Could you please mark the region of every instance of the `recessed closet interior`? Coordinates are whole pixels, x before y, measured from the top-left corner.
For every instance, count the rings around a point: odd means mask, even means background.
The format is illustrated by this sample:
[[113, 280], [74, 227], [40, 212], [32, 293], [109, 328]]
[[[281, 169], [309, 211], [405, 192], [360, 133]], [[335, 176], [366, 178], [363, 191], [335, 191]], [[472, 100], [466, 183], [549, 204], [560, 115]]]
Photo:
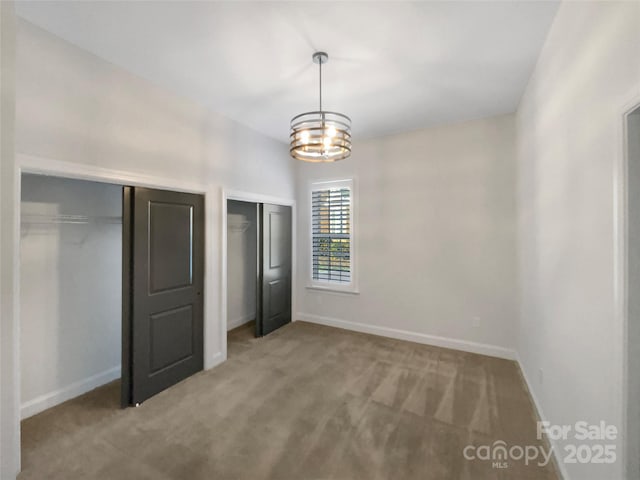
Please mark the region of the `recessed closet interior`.
[[258, 247], [258, 230], [257, 225], [258, 213], [258, 204], [244, 201], [228, 200], [227, 207], [227, 331], [251, 322], [255, 323], [257, 308]]
[[47, 176], [23, 174], [21, 183], [20, 294], [21, 348], [21, 415], [23, 419], [120, 377], [121, 373], [122, 245], [122, 186]]

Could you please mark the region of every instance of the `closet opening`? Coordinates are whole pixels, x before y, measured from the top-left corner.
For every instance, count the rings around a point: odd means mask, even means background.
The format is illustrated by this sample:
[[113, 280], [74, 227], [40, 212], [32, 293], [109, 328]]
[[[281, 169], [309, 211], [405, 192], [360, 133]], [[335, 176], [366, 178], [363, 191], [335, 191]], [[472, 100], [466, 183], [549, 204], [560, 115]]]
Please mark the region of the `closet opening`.
[[236, 200], [227, 200], [227, 330], [234, 340], [247, 340], [259, 336], [256, 321], [257, 317], [258, 273], [258, 250], [259, 242], [258, 219], [259, 203]]
[[227, 295], [226, 302], [228, 339], [235, 345], [245, 345], [253, 338], [264, 336], [292, 321], [292, 206], [254, 202], [236, 199], [226, 199], [226, 289]]
[[20, 228], [20, 336], [22, 448], [24, 463], [29, 464], [29, 456], [37, 451], [37, 440], [43, 433], [42, 419], [48, 416], [53, 423], [59, 422], [58, 428], [64, 428], [64, 422], [76, 421], [72, 404], [65, 404], [52, 419], [49, 409], [100, 387], [93, 397], [94, 415], [82, 415], [87, 422], [106, 411], [120, 409], [122, 298], [122, 186], [95, 182], [32, 174], [21, 174]]
[[204, 339], [205, 195], [43, 175], [21, 173], [20, 184], [20, 316], [22, 453], [26, 465], [31, 457], [39, 454], [39, 445], [56, 433], [85, 430], [102, 422], [123, 407], [137, 405], [204, 368]]

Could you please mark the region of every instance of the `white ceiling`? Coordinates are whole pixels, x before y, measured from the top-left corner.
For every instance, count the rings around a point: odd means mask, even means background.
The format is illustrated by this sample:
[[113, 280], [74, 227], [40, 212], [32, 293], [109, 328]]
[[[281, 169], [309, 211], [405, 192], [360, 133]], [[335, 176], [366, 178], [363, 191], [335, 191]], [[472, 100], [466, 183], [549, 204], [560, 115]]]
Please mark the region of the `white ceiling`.
[[289, 118], [298, 113], [317, 109], [318, 71], [310, 56], [317, 50], [328, 51], [331, 60], [323, 69], [323, 101], [325, 109], [339, 111], [352, 117], [354, 138], [377, 136], [515, 111], [557, 9], [558, 1], [426, 2], [185, 2], [134, 1], [68, 2], [49, 1], [17, 3], [18, 15], [93, 53], [151, 81], [281, 141], [287, 141]]

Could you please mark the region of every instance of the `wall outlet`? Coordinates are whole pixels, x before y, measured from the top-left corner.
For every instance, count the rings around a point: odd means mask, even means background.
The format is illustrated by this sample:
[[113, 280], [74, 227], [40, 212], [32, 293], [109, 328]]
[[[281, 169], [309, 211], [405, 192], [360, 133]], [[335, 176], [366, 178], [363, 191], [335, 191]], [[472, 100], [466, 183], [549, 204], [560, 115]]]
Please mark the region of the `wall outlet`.
[[539, 368], [538, 371], [538, 381], [542, 386], [544, 379], [544, 373], [542, 368]]
[[476, 316], [474, 318], [473, 316], [472, 323], [473, 327], [477, 328], [480, 327], [480, 317]]

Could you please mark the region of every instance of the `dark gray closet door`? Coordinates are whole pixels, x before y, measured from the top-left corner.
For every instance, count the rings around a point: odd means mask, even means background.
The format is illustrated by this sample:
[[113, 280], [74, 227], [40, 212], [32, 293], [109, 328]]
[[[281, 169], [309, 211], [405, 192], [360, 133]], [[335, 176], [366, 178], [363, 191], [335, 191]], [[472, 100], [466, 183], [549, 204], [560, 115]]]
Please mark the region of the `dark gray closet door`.
[[[128, 291], [123, 292], [124, 315], [123, 344], [123, 403], [137, 404], [203, 369], [204, 205], [203, 196], [175, 192], [127, 187], [124, 194], [124, 252], [123, 285], [128, 285]], [[125, 374], [125, 361], [129, 371]]]
[[258, 310], [256, 328], [258, 336], [265, 335], [291, 321], [292, 314], [291, 299], [291, 262], [292, 254], [291, 207], [266, 204], [260, 204], [260, 238], [259, 255]]

